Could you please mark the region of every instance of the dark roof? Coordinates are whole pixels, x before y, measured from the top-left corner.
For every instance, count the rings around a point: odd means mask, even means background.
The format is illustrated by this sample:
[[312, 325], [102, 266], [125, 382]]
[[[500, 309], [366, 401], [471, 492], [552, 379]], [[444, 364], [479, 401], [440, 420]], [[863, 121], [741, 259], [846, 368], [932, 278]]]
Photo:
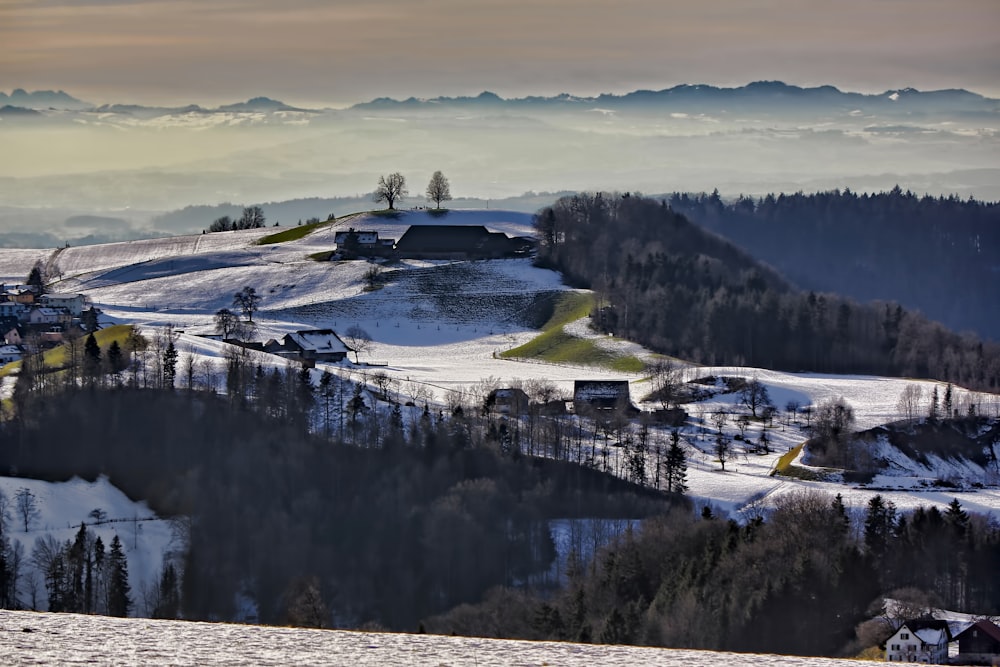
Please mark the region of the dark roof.
[[582, 400], [615, 399], [619, 397], [629, 395], [629, 382], [626, 380], [576, 380], [574, 384], [574, 399]]
[[[497, 236], [488, 231], [485, 226], [479, 225], [462, 226], [458, 225], [414, 225], [409, 227], [397, 243], [397, 250], [401, 252], [430, 252], [445, 253], [472, 252], [483, 249], [495, 240]], [[506, 242], [507, 238], [502, 232], [499, 236]]]
[[961, 638], [964, 635], [974, 629], [978, 629], [995, 641], [1000, 642], [1000, 627], [999, 627], [991, 621], [986, 619], [981, 619], [956, 635], [955, 639]]

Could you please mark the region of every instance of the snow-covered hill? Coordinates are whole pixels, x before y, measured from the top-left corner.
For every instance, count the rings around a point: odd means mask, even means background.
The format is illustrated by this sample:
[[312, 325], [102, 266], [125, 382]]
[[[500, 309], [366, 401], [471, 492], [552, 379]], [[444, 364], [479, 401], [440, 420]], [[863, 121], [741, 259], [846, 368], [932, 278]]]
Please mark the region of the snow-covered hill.
[[[577, 379], [629, 379], [634, 400], [651, 392], [648, 377], [601, 368], [501, 359], [498, 353], [529, 341], [536, 333], [526, 317], [533, 303], [568, 289], [556, 272], [540, 269], [523, 259], [483, 261], [399, 261], [382, 264], [381, 288], [368, 291], [364, 275], [371, 265], [364, 261], [316, 261], [308, 256], [333, 249], [335, 232], [349, 229], [378, 231], [381, 237], [400, 238], [410, 224], [475, 224], [516, 236], [532, 234], [530, 214], [491, 210], [454, 210], [443, 216], [413, 209], [395, 214], [357, 214], [320, 227], [299, 240], [259, 246], [254, 242], [275, 229], [220, 233], [48, 251], [0, 250], [0, 274], [23, 278], [36, 259], [58, 266], [64, 276], [55, 289], [86, 294], [113, 321], [138, 323], [148, 333], [168, 323], [183, 331], [178, 344], [180, 354], [194, 356], [199, 364], [221, 363], [225, 345], [196, 335], [214, 333], [213, 313], [231, 305], [234, 292], [249, 285], [264, 297], [258, 319], [261, 340], [296, 329], [329, 327], [341, 332], [358, 325], [373, 338], [373, 347], [360, 361], [379, 361], [378, 369], [348, 364], [330, 369], [360, 377], [377, 369], [398, 381], [403, 394], [421, 386], [441, 402], [450, 390], [468, 390], [491, 376], [505, 384], [517, 379], [549, 380], [568, 398]], [[874, 493], [881, 493], [903, 510], [923, 504], [945, 505], [957, 496], [968, 510], [1000, 514], [1000, 491], [985, 478], [984, 488], [942, 489], [927, 484], [915, 475], [876, 480], [864, 487], [770, 476], [780, 456], [809, 437], [802, 420], [778, 420], [768, 430], [771, 454], [744, 454], [740, 448], [722, 471], [705, 432], [707, 416], [717, 411], [737, 412], [735, 394], [722, 394], [685, 407], [694, 419], [682, 436], [689, 453], [689, 488], [695, 500], [735, 514], [749, 505], [767, 505], [782, 495], [805, 487], [843, 493], [848, 504], [860, 509]], [[758, 368], [688, 368], [685, 377], [755, 377], [766, 386], [779, 411], [792, 401], [803, 407], [842, 397], [854, 409], [859, 430], [899, 420], [898, 401], [905, 387], [916, 384], [927, 401], [937, 383], [894, 378], [781, 373]], [[574, 336], [594, 338], [600, 346], [645, 359], [653, 355], [633, 343], [597, 336], [581, 321], [566, 329]], [[975, 403], [982, 414], [996, 416], [1000, 410], [1000, 397], [956, 390], [955, 404]], [[284, 359], [263, 355], [264, 365], [284, 365]], [[754, 423], [747, 437], [758, 437], [761, 427]], [[725, 428], [731, 437], [737, 430], [731, 422]]]

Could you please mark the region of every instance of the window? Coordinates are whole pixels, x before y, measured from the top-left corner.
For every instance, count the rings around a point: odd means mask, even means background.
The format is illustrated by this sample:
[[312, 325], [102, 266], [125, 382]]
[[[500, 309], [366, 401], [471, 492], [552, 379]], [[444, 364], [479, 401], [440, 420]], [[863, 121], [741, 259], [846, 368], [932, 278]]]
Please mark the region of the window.
[[901, 640], [905, 640], [909, 639], [909, 634], [907, 633], [901, 633], [900, 638]]

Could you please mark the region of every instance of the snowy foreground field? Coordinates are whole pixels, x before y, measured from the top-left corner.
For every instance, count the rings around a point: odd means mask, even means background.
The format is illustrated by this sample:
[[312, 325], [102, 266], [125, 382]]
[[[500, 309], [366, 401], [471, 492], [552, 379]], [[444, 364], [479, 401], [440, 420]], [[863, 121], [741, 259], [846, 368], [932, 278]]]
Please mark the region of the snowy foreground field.
[[806, 667], [858, 664], [854, 661], [701, 651], [420, 635], [316, 630], [107, 617], [0, 610], [0, 665], [236, 665], [273, 666], [299, 665], [370, 666], [403, 665], [414, 667], [509, 666], [630, 667], [640, 665], [674, 667], [693, 665], [737, 667], [751, 666]]

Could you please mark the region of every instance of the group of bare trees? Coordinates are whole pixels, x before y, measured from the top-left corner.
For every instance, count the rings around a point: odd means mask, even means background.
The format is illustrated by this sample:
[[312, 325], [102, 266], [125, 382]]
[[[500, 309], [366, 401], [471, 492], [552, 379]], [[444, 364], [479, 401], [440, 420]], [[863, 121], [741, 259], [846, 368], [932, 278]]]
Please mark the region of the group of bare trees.
[[[405, 178], [399, 171], [386, 175], [380, 176], [373, 198], [376, 203], [386, 202], [388, 209], [393, 210], [396, 202], [400, 201], [408, 195]], [[434, 172], [426, 189], [426, 199], [435, 203], [435, 208], [440, 210], [442, 202], [451, 200], [450, 185], [448, 180], [440, 170]]]

